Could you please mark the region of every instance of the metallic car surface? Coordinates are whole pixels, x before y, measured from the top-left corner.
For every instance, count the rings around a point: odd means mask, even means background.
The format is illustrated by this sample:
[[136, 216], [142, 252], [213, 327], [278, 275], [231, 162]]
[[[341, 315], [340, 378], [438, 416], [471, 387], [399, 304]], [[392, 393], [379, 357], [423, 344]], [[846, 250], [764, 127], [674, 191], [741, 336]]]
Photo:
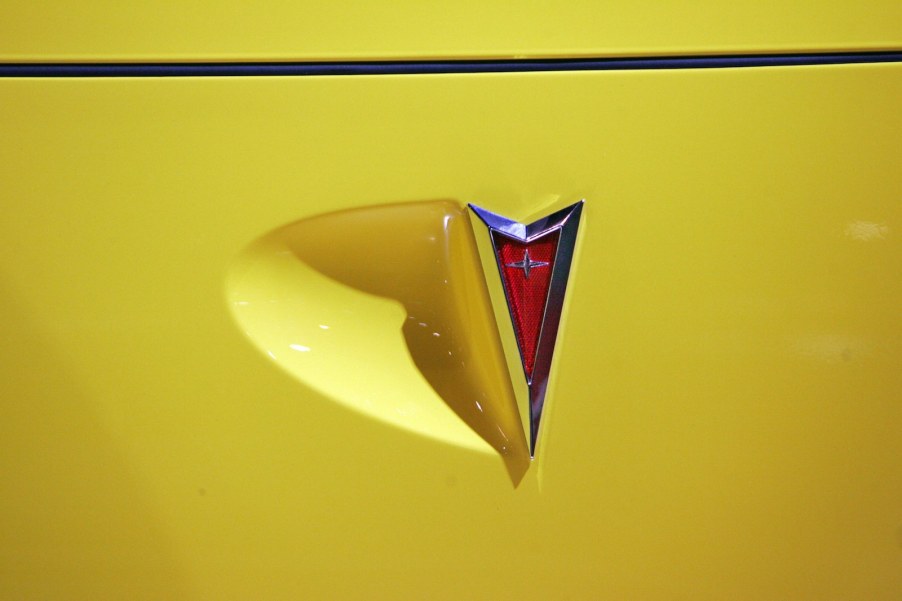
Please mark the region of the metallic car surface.
[[[902, 63], [802, 67], [337, 77], [0, 79], [0, 582], [3, 599], [463, 599], [898, 599], [902, 576]], [[525, 223], [586, 198], [535, 460], [530, 461], [485, 279], [465, 207], [470, 202]], [[55, 57], [82, 42], [67, 37], [48, 52]], [[101, 52], [107, 42], [93, 38], [79, 47]], [[39, 51], [23, 42], [20, 57]]]
[[81, 2], [52, 2], [37, 0], [7, 6], [0, 24], [0, 61], [205, 61], [399, 59], [653, 55], [901, 49], [902, 4], [896, 0], [873, 0], [857, 3], [834, 0], [788, 0], [763, 2], [750, 0], [640, 3], [627, 0], [510, 3], [499, 0], [459, 0], [455, 2], [419, 2], [415, 0], [327, 2], [314, 3], [285, 0], [269, 0], [264, 3], [226, 3], [203, 0], [164, 1], [125, 5], [109, 0], [85, 0]]

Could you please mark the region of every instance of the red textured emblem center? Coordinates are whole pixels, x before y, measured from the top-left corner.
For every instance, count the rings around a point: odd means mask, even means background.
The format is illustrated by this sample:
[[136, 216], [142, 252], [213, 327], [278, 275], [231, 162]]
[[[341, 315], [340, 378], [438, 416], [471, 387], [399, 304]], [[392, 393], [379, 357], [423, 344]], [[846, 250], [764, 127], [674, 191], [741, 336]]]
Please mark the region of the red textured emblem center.
[[493, 231], [492, 236], [500, 267], [502, 280], [514, 327], [524, 369], [528, 380], [531, 380], [548, 296], [552, 272], [559, 239], [559, 230], [556, 229], [527, 243], [507, 237], [503, 234]]

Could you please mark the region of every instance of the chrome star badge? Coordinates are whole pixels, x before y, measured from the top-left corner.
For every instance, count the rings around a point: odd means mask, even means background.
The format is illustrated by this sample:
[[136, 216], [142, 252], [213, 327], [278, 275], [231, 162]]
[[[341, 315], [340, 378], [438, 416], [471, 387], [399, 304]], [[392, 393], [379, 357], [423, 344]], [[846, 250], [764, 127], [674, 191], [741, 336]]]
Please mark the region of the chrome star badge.
[[[483, 255], [490, 252], [493, 260], [482, 262], [490, 289], [501, 287], [503, 298], [523, 373], [512, 374], [516, 391], [525, 382], [526, 424], [530, 434], [530, 453], [534, 457], [566, 289], [583, 205], [581, 201], [571, 206], [528, 224], [522, 224], [471, 204], [469, 208], [487, 228], [477, 239]], [[503, 343], [511, 338], [501, 320], [496, 305], [496, 316]]]

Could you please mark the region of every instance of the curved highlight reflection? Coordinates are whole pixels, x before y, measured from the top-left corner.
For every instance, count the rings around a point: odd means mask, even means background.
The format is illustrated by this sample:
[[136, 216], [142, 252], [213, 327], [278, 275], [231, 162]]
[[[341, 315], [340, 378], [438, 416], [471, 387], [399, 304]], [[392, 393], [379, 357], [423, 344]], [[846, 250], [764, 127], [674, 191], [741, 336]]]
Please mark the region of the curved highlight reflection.
[[[467, 426], [501, 455], [514, 485], [519, 483], [529, 465], [529, 453], [502, 352], [467, 213], [451, 201], [430, 201], [354, 209], [305, 219], [268, 235], [249, 251], [252, 259], [240, 268], [230, 289], [233, 309], [249, 335], [279, 363], [286, 354], [285, 368], [307, 383], [315, 375], [307, 366], [316, 365], [317, 375], [326, 368], [334, 377], [378, 379], [365, 385], [390, 394], [393, 372], [403, 367], [400, 361], [366, 355], [383, 352], [381, 348], [352, 348], [359, 337], [350, 331], [342, 344], [336, 344], [344, 322], [335, 312], [354, 305], [337, 290], [327, 290], [302, 272], [305, 266], [352, 289], [401, 303], [406, 314], [401, 329], [411, 359], [429, 385]], [[428, 435], [436, 433], [424, 413], [428, 408], [408, 386], [399, 386], [393, 393], [412, 396], [392, 410], [393, 422]], [[391, 306], [374, 305], [366, 308], [368, 323], [357, 322], [357, 329], [389, 327], [396, 318]], [[292, 294], [273, 293], [273, 278], [307, 279], [306, 286], [285, 281]], [[252, 276], [261, 260], [284, 264], [285, 268], [267, 275]], [[378, 361], [384, 369], [368, 371], [361, 362]], [[256, 283], [270, 289], [270, 293], [254, 297]], [[327, 306], [320, 297], [325, 292], [337, 295]], [[346, 391], [337, 389], [328, 391], [339, 398]], [[385, 420], [385, 412], [376, 410], [369, 412]], [[273, 335], [260, 337], [261, 326]], [[315, 315], [307, 301], [318, 303]], [[260, 303], [268, 303], [263, 314]]]

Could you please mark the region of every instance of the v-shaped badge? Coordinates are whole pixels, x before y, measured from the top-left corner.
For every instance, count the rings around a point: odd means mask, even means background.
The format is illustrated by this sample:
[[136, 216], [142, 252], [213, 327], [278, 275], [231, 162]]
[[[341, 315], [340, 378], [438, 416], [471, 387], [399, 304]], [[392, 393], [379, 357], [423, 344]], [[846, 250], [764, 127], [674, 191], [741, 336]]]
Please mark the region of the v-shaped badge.
[[[527, 225], [506, 218], [471, 204], [470, 208], [487, 227], [489, 245], [481, 245], [491, 249], [510, 319], [528, 393], [527, 410], [530, 435], [530, 453], [534, 456], [566, 289], [572, 262], [583, 202], [580, 202]], [[491, 289], [495, 275], [487, 268], [485, 275]], [[499, 323], [503, 341], [505, 328]]]

